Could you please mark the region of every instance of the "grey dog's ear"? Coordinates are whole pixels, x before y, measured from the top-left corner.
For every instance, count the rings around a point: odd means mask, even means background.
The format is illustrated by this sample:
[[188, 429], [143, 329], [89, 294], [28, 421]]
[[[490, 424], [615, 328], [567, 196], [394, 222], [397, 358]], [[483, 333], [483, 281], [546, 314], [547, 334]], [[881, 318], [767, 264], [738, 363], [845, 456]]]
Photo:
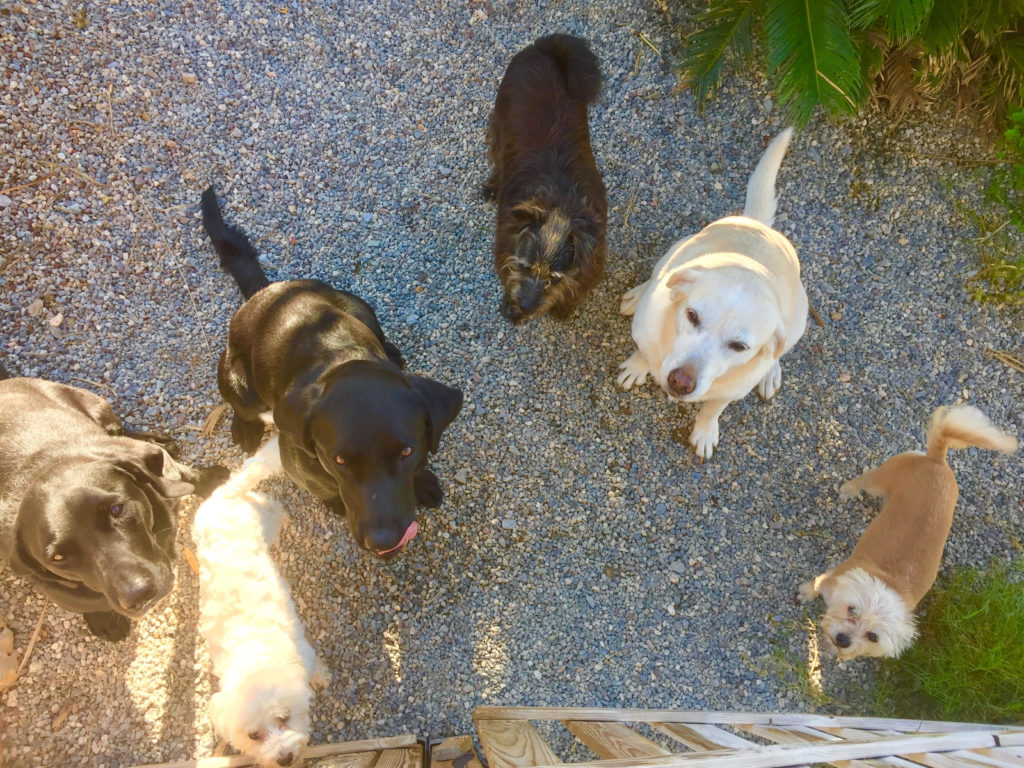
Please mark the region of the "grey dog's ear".
[[156, 445], [136, 440], [137, 448], [134, 454], [118, 458], [114, 463], [118, 468], [132, 476], [136, 483], [147, 484], [155, 488], [159, 493], [167, 498], [179, 498], [193, 493], [195, 486], [179, 479], [164, 477], [165, 452]]
[[776, 327], [772, 334], [761, 349], [761, 353], [766, 356], [770, 356], [776, 359], [780, 358], [785, 348], [786, 340], [786, 330], [780, 322]]
[[300, 382], [293, 384], [282, 399], [278, 401], [273, 410], [273, 419], [280, 432], [288, 436], [296, 447], [310, 455], [315, 457], [315, 450], [310, 432], [310, 427], [313, 411], [313, 406], [323, 396], [324, 386], [318, 379], [307, 383]]
[[675, 303], [681, 301], [686, 298], [690, 291], [694, 282], [700, 277], [701, 268], [686, 268], [678, 269], [671, 274], [666, 281], [665, 285], [670, 291], [670, 300]]
[[460, 390], [452, 388], [428, 378], [414, 375], [410, 377], [410, 385], [420, 396], [424, 402], [428, 417], [430, 448], [431, 452], [437, 452], [441, 434], [454, 419], [462, 408], [463, 394]]

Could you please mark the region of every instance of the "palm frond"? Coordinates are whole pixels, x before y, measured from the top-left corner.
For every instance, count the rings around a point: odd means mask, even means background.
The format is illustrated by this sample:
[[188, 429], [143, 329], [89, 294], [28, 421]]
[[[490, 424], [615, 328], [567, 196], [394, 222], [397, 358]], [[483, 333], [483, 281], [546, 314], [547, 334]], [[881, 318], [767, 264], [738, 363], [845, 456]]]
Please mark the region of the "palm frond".
[[933, 7], [927, 21], [921, 30], [920, 38], [927, 51], [933, 54], [946, 52], [954, 45], [965, 28], [969, 0], [939, 0]]
[[[866, 29], [880, 20], [884, 22], [889, 39], [898, 44], [908, 41], [922, 28], [932, 12], [934, 0], [850, 0], [848, 9], [850, 24], [853, 29]], [[947, 0], [939, 0], [941, 6]]]
[[987, 44], [991, 45], [999, 35], [1005, 32], [1009, 27], [1018, 25], [1024, 18], [1024, 0], [972, 0], [967, 5], [968, 11], [966, 17], [967, 26], [972, 30]]
[[790, 104], [791, 119], [798, 125], [805, 124], [819, 104], [834, 114], [854, 114], [863, 101], [865, 90], [861, 72], [860, 57], [851, 35], [843, 0], [768, 0], [765, 16], [766, 38], [769, 70], [777, 76], [777, 91], [781, 100]]
[[754, 19], [760, 9], [760, 0], [713, 0], [709, 8], [699, 15], [696, 21], [699, 30], [686, 38], [686, 49], [682, 57], [681, 68], [684, 84], [693, 89], [698, 108], [702, 109], [707, 100], [714, 95], [720, 82], [723, 63], [728, 52], [749, 58], [752, 46], [751, 30]]

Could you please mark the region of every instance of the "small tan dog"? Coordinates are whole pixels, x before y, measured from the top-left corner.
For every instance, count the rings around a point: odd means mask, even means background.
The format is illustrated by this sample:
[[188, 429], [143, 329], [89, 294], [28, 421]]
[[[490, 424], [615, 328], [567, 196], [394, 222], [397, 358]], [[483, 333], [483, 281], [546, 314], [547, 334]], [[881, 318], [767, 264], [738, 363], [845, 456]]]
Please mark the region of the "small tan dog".
[[1012, 453], [1017, 450], [1017, 440], [994, 426], [984, 414], [972, 406], [940, 407], [933, 416], [927, 437], [927, 453], [907, 452], [892, 457], [881, 466], [841, 485], [840, 498], [847, 501], [862, 491], [886, 499], [882, 509], [863, 534], [850, 557], [839, 566], [800, 586], [798, 598], [804, 603], [822, 594], [828, 608], [821, 625], [824, 633], [842, 661], [862, 656], [897, 657], [910, 646], [916, 635], [914, 609], [934, 583], [951, 526], [959, 488], [946, 459], [947, 450], [972, 446]]

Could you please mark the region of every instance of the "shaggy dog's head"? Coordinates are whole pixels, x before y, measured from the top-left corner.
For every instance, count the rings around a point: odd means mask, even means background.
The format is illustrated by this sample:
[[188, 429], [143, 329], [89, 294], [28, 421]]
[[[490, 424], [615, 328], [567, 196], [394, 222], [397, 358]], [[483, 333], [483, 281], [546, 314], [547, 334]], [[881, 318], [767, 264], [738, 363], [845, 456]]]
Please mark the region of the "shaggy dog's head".
[[714, 269], [696, 267], [677, 270], [666, 282], [675, 310], [675, 334], [671, 351], [662, 362], [659, 379], [672, 397], [683, 402], [700, 402], [715, 381], [733, 371], [740, 371], [765, 359], [778, 359], [785, 349], [786, 335], [777, 301], [763, 280], [749, 270], [724, 266]]
[[253, 758], [261, 768], [298, 766], [310, 735], [309, 707], [311, 691], [302, 663], [297, 659], [291, 663], [261, 667], [249, 670], [237, 680], [221, 679], [221, 690], [212, 696], [209, 707], [210, 718], [217, 733], [228, 740], [235, 749]]
[[897, 593], [878, 578], [858, 567], [837, 576], [827, 590], [821, 591], [827, 605], [827, 611], [822, 621], [822, 629], [828, 641], [842, 661], [862, 656], [897, 657], [911, 645], [916, 635], [915, 619]]
[[599, 280], [603, 272], [605, 257], [604, 216], [581, 190], [570, 184], [560, 186], [539, 188], [532, 197], [509, 207], [500, 206], [495, 253], [495, 264], [504, 292], [501, 304], [501, 315], [514, 324], [548, 312], [560, 319], [566, 319]]

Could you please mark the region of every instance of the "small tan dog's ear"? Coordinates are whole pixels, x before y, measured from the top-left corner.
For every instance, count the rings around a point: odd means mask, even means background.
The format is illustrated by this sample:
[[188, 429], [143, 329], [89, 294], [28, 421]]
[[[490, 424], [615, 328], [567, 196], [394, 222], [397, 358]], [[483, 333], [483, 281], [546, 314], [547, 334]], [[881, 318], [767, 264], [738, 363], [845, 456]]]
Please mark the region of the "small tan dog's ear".
[[670, 301], [675, 302], [683, 300], [688, 294], [693, 283], [698, 279], [700, 270], [693, 268], [687, 268], [685, 269], [679, 269], [670, 275], [665, 284], [670, 291]]
[[772, 335], [766, 342], [761, 351], [765, 356], [770, 356], [775, 359], [779, 359], [785, 350], [786, 338], [785, 328], [780, 324], [775, 329]]

